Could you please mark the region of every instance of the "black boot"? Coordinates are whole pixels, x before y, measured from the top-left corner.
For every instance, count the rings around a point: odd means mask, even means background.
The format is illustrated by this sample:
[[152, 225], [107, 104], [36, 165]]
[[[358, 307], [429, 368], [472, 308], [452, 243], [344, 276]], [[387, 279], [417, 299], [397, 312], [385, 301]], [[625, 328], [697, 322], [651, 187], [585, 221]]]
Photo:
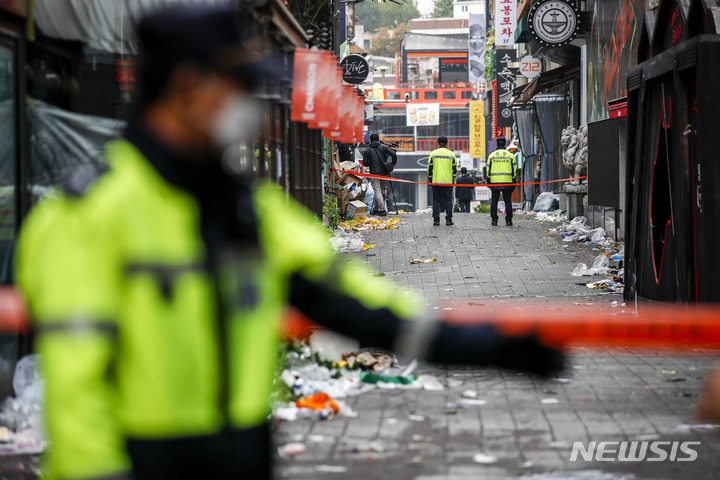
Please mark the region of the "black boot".
[[498, 225], [498, 221], [497, 219], [493, 219], [491, 224], [492, 226], [496, 226]]
[[433, 226], [434, 224], [434, 226], [438, 226], [440, 225], [440, 221], [439, 218], [434, 218]]
[[450, 226], [454, 225], [453, 220], [452, 222], [452, 218], [446, 218], [446, 226]]
[[506, 226], [511, 226], [513, 225], [512, 220], [513, 219], [506, 219]]

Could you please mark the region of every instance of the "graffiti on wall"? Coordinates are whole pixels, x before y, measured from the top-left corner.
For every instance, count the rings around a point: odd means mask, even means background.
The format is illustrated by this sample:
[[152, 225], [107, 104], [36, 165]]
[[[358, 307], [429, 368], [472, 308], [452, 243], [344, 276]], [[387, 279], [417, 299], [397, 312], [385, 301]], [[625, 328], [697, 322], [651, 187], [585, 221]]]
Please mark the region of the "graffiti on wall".
[[637, 62], [638, 48], [642, 31], [642, 22], [645, 5], [644, 0], [592, 0], [593, 15], [588, 48], [588, 87], [587, 104], [588, 121], [592, 122], [608, 118], [608, 101], [627, 95], [627, 73]]

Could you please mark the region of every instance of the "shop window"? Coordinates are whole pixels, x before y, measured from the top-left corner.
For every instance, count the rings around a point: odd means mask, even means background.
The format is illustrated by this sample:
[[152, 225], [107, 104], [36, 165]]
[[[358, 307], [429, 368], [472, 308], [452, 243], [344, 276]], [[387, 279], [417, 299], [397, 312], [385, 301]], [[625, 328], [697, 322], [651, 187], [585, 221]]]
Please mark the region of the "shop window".
[[462, 91], [461, 94], [461, 98], [464, 99], [472, 99], [473, 97], [473, 92], [471, 91]]
[[444, 91], [443, 94], [443, 99], [455, 99], [456, 97], [456, 92], [454, 91]]
[[437, 91], [427, 91], [425, 92], [424, 93], [424, 99], [437, 99]]

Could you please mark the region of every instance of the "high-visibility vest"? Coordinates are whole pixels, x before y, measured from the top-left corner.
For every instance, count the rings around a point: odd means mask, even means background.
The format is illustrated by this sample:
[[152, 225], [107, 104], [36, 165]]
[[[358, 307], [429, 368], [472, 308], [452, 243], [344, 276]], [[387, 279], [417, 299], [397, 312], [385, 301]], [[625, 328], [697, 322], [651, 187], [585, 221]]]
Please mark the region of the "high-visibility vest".
[[517, 167], [514, 155], [510, 151], [503, 149], [498, 149], [490, 155], [487, 160], [486, 174], [491, 184], [496, 183], [512, 183], [513, 178], [517, 176]]
[[438, 183], [453, 184], [454, 175], [457, 173], [457, 162], [456, 157], [452, 150], [442, 147], [431, 152], [428, 162], [428, 176], [432, 176], [432, 183]]
[[109, 168], [81, 197], [62, 196], [39, 203], [24, 222], [17, 245], [16, 278], [32, 315], [46, 386], [47, 431], [53, 446], [45, 460], [49, 478], [96, 478], [129, 471], [130, 463], [124, 448], [126, 438], [165, 439], [210, 435], [224, 428], [251, 428], [267, 421], [278, 349], [279, 328], [288, 300], [289, 278], [296, 273], [352, 296], [370, 308], [388, 308], [403, 319], [419, 313], [420, 306], [393, 292], [393, 287], [376, 281], [366, 268], [349, 267], [337, 260], [328, 245], [328, 232], [307, 209], [288, 199], [283, 191], [270, 184], [254, 188], [252, 196], [258, 224], [258, 250], [219, 252], [222, 262], [214, 272], [207, 268], [206, 248], [200, 232], [200, 206], [192, 195], [166, 182], [131, 143], [119, 139], [105, 147]]

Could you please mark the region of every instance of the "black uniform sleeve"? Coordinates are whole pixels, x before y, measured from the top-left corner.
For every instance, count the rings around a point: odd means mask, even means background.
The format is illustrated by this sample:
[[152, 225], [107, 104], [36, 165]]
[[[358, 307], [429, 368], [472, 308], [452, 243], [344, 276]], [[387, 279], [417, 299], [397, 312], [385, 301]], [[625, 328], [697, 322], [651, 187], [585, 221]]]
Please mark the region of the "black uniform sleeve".
[[[489, 365], [546, 376], [559, 373], [564, 367], [563, 353], [540, 344], [534, 336], [508, 337], [500, 335], [493, 326], [455, 326], [440, 323], [430, 341], [427, 358], [431, 362], [445, 364]], [[397, 343], [397, 337], [402, 334], [407, 320], [400, 319], [387, 308], [369, 309], [351, 296], [344, 294], [321, 282], [310, 280], [300, 274], [296, 274], [291, 277], [290, 301], [299, 311], [318, 324], [366, 344], [385, 349], [393, 349]]]

